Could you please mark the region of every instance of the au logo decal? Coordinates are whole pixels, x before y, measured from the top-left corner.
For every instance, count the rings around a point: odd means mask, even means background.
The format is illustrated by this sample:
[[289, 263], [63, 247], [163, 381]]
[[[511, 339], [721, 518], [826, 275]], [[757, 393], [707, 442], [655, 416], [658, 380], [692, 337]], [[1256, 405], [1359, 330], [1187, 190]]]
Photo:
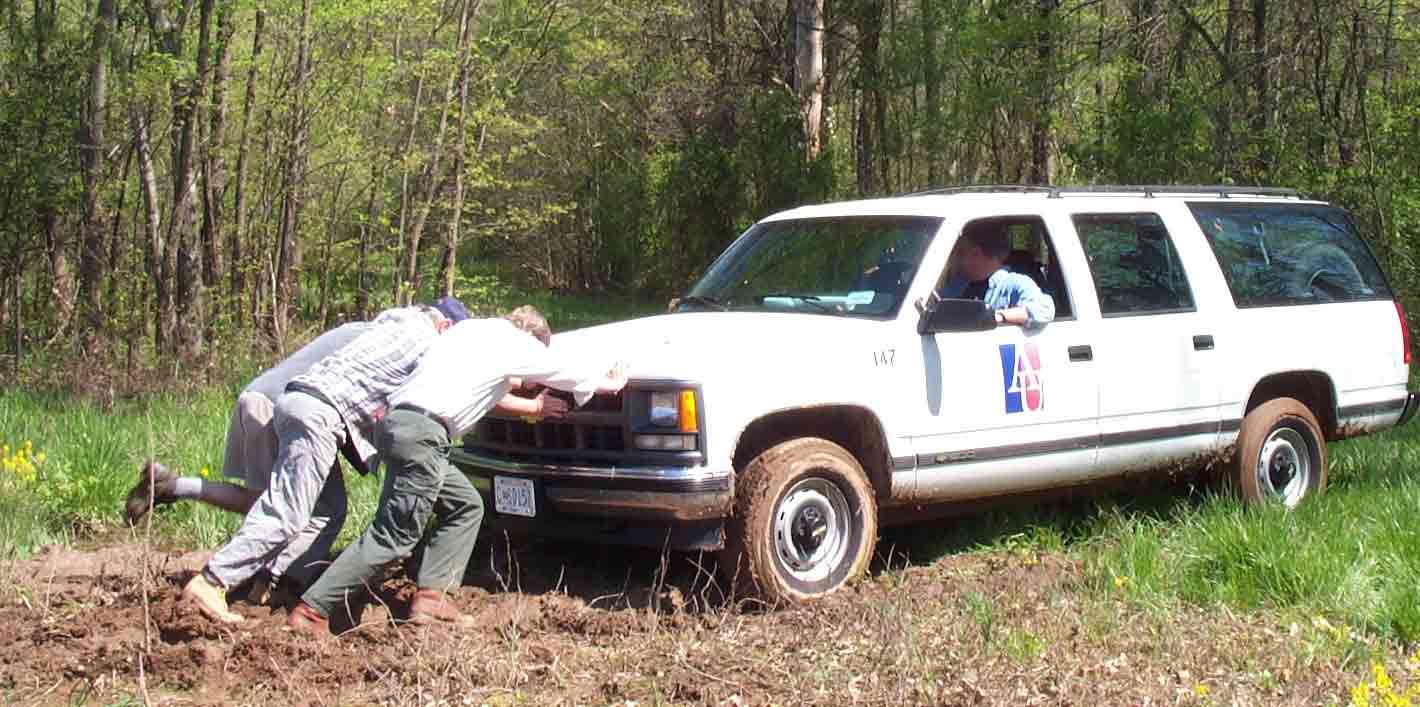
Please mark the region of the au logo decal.
[[1030, 342], [1018, 344], [1003, 344], [999, 346], [1002, 369], [1005, 413], [1013, 413], [1044, 410], [1044, 374], [1037, 344]]

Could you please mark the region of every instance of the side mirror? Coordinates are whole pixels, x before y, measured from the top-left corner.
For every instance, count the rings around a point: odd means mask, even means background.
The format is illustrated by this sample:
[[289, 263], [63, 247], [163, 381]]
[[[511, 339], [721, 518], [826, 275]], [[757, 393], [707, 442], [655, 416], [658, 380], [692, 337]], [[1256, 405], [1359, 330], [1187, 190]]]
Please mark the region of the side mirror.
[[943, 332], [961, 332], [994, 330], [997, 326], [995, 313], [980, 300], [968, 299], [940, 299], [932, 296], [922, 312], [918, 327], [919, 334], [927, 334]]

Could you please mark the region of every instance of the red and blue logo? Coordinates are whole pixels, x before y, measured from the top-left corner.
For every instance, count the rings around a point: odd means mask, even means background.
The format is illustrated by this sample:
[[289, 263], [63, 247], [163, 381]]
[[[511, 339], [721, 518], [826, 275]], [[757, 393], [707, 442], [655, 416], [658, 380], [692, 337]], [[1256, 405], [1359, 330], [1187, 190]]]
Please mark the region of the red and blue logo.
[[1037, 344], [1028, 342], [1021, 344], [1003, 344], [999, 346], [1003, 377], [1005, 413], [1012, 413], [1043, 410], [1044, 402], [1043, 372]]

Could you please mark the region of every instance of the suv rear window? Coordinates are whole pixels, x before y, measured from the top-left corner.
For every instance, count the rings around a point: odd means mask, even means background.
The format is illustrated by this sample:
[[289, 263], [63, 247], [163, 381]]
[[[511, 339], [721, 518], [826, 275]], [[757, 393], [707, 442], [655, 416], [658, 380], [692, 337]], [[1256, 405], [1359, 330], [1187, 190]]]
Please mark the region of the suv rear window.
[[1389, 299], [1391, 295], [1378, 265], [1345, 212], [1333, 206], [1300, 204], [1230, 204], [1210, 202], [1189, 202], [1189, 206], [1216, 257], [1238, 308], [1378, 299]]

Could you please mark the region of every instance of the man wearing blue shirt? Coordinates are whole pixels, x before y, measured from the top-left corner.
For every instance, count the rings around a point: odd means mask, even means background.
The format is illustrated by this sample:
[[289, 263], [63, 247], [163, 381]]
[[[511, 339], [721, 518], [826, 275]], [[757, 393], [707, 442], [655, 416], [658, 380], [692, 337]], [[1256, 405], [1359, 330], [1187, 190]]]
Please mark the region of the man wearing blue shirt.
[[987, 221], [975, 221], [965, 227], [949, 261], [947, 278], [938, 293], [941, 298], [979, 299], [995, 312], [997, 323], [1019, 325], [1029, 328], [1039, 327], [1053, 320], [1055, 313], [1054, 298], [1042, 291], [1033, 279], [1026, 275], [1009, 271], [1002, 265], [1010, 252], [1009, 236], [1000, 224]]

